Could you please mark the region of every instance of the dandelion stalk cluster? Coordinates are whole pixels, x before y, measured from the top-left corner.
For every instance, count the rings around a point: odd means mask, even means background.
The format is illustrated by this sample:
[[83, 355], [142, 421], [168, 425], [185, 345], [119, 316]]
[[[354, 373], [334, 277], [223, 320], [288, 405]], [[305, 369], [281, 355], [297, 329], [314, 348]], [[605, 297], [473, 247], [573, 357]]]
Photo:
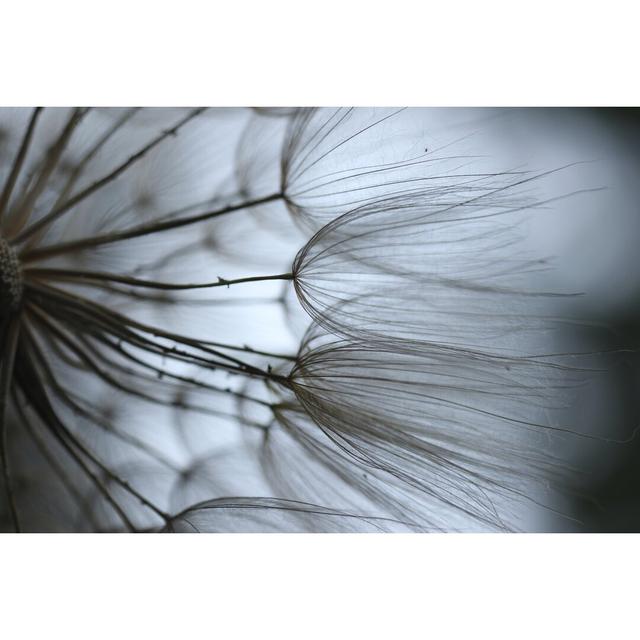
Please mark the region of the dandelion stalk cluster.
[[517, 528], [517, 504], [539, 502], [538, 488], [548, 486], [561, 470], [548, 447], [552, 434], [572, 431], [552, 418], [576, 372], [544, 348], [558, 320], [550, 318], [548, 302], [565, 292], [536, 290], [530, 283], [545, 261], [519, 251], [517, 233], [524, 216], [543, 204], [530, 190], [546, 176], [517, 170], [475, 170], [473, 157], [444, 146], [428, 148], [421, 137], [425, 112], [372, 109], [33, 109], [4, 110], [0, 124], [0, 427], [2, 475], [1, 522], [5, 531], [255, 531], [506, 530]]

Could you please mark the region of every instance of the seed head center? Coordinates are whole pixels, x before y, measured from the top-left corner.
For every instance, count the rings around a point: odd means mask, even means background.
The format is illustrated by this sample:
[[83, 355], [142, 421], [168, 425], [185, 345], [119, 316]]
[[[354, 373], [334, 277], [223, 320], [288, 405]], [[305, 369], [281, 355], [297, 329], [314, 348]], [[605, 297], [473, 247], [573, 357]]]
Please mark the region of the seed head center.
[[4, 239], [0, 237], [0, 318], [7, 315], [12, 312], [16, 311], [20, 304], [22, 298], [23, 288], [23, 282], [22, 273], [19, 260], [15, 251]]

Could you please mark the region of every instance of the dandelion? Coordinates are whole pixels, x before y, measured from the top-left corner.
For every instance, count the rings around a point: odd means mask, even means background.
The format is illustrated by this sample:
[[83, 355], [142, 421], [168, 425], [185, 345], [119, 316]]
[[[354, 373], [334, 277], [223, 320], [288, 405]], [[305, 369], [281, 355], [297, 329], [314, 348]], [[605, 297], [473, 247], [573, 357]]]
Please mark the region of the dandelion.
[[[551, 325], [539, 302], [547, 297], [525, 287], [540, 261], [515, 255], [511, 226], [521, 212], [540, 205], [525, 192], [534, 177], [515, 171], [482, 173], [469, 169], [470, 158], [424, 146], [416, 131], [416, 113], [399, 110], [306, 109], [289, 111], [111, 110], [81, 109], [19, 111], [8, 127], [11, 143], [0, 149], [0, 458], [6, 503], [5, 528], [71, 530], [439, 530], [511, 527], [511, 503], [532, 498], [532, 486], [549, 481], [558, 468], [537, 436], [565, 430], [539, 416], [538, 405], [550, 406], [563, 394], [566, 368], [531, 349], [529, 339]], [[298, 351], [251, 345], [283, 304], [292, 313], [287, 292], [293, 288], [312, 323]], [[56, 489], [55, 512], [46, 518], [33, 495], [49, 497]], [[239, 277], [220, 276], [219, 267], [243, 265]], [[248, 263], [269, 271], [246, 276]], [[379, 147], [391, 130], [392, 145]]]
[[[118, 522], [130, 531], [140, 528], [115, 495], [120, 492], [162, 523], [170, 516], [117, 472], [90, 443], [98, 429], [178, 474], [180, 466], [120, 425], [114, 415], [106, 416], [96, 406], [97, 398], [112, 398], [108, 406], [118, 409], [136, 402], [148, 405], [147, 411], [163, 408], [236, 420], [209, 400], [198, 403], [185, 398], [184, 387], [207, 398], [234, 394], [228, 385], [214, 384], [210, 379], [221, 373], [272, 379], [270, 372], [238, 357], [238, 352], [257, 353], [244, 346], [200, 341], [141, 318], [164, 304], [155, 294], [227, 287], [231, 284], [272, 279], [253, 276], [233, 281], [217, 278], [210, 283], [174, 284], [150, 277], [185, 257], [185, 247], [192, 255], [198, 249], [174, 232], [169, 253], [165, 243], [155, 247], [126, 242], [194, 224], [193, 218], [178, 218], [187, 211], [204, 208], [200, 203], [161, 213], [129, 197], [136, 170], [148, 169], [164, 145], [204, 115], [203, 108], [189, 111], [121, 160], [110, 146], [117, 137], [141, 138], [145, 128], [136, 123], [137, 110], [125, 110], [114, 120], [108, 113], [107, 124], [92, 136], [80, 126], [89, 117], [90, 109], [72, 109], [59, 129], [55, 125], [61, 114], [53, 112], [45, 123], [42, 109], [33, 110], [5, 176], [0, 202], [0, 279], [2, 359], [0, 376], [2, 471], [12, 529], [21, 530], [20, 508], [16, 502], [7, 433], [9, 424], [31, 434], [49, 463], [65, 460], [54, 467], [66, 488], [77, 484], [74, 473], [69, 476], [64, 467], [75, 467], [92, 485]], [[71, 143], [74, 136], [83, 137], [80, 149]], [[40, 127], [47, 142], [36, 143]], [[196, 216], [201, 221], [211, 217], [206, 211]], [[200, 370], [195, 377], [189, 368]]]

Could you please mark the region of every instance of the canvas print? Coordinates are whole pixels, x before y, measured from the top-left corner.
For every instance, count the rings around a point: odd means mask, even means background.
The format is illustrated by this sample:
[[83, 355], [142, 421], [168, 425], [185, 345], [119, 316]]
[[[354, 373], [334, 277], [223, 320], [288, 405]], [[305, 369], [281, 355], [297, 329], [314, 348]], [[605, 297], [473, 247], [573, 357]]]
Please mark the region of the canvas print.
[[639, 113], [626, 109], [354, 108], [24, 108], [0, 108], [0, 529], [5, 532], [402, 532], [639, 531], [638, 357]]

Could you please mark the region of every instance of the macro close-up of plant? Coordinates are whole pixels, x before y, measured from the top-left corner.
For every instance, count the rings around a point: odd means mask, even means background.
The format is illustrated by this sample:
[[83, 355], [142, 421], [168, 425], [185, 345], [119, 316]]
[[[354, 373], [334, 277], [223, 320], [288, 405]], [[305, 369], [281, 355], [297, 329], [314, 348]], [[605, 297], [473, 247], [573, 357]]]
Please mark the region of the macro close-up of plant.
[[4, 532], [344, 532], [519, 531], [562, 528], [558, 521], [576, 516], [569, 497], [581, 491], [575, 451], [584, 446], [625, 446], [635, 425], [622, 417], [620, 430], [599, 427], [574, 408], [576, 401], [626, 345], [586, 341], [573, 309], [583, 293], [555, 260], [559, 245], [538, 240], [556, 236], [538, 229], [557, 229], [607, 184], [584, 178], [581, 153], [531, 166], [496, 142], [482, 142], [483, 117], [450, 109], [324, 108], [2, 108], [0, 112], [0, 522]]

